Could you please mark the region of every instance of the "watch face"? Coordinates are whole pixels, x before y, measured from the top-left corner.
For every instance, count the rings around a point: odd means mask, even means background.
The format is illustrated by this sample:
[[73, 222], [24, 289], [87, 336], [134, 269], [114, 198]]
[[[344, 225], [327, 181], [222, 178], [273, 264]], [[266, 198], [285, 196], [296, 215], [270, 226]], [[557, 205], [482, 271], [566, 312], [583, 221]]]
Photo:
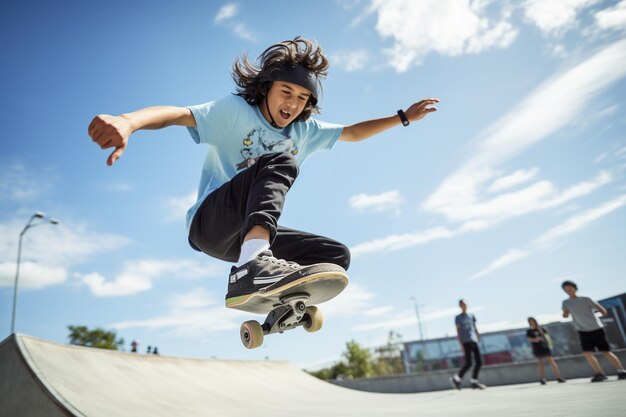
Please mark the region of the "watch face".
[[404, 127], [409, 125], [409, 121], [406, 116], [403, 110], [402, 109], [397, 112]]

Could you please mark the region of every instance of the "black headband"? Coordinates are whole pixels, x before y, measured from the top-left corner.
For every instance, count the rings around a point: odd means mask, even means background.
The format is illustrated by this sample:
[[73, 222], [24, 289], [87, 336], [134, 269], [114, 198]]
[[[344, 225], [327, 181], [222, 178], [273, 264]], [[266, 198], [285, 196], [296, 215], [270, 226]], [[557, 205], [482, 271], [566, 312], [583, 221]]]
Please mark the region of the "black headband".
[[309, 90], [316, 101], [319, 97], [318, 88], [318, 77], [303, 66], [298, 64], [286, 64], [270, 71], [268, 75], [264, 77], [266, 81], [284, 81], [296, 84]]

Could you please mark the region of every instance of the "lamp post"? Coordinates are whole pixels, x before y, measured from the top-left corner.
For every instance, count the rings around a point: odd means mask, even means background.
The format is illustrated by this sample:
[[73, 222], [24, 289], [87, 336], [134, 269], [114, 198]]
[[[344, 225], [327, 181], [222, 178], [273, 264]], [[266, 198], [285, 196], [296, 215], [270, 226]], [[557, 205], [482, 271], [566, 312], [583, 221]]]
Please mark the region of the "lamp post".
[[17, 301], [17, 296], [19, 275], [21, 259], [22, 239], [27, 230], [33, 227], [49, 223], [53, 225], [57, 225], [59, 221], [53, 218], [46, 222], [32, 223], [38, 219], [45, 219], [45, 214], [41, 212], [35, 212], [31, 217], [22, 231], [19, 236], [18, 254], [15, 281], [14, 285], [13, 308], [12, 313], [11, 334], [13, 334], [15, 330], [16, 307]]
[[417, 301], [415, 297], [410, 297], [410, 298], [413, 302], [417, 318], [419, 331], [420, 335], [420, 340], [423, 341], [423, 335], [422, 322], [420, 317], [419, 308]]

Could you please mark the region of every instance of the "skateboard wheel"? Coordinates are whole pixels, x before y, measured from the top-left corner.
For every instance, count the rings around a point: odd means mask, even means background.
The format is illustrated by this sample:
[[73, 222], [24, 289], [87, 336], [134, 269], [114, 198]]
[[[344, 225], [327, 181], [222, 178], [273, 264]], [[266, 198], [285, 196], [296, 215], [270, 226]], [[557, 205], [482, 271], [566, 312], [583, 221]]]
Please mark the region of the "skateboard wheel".
[[304, 324], [304, 329], [308, 332], [315, 332], [321, 329], [323, 324], [323, 315], [321, 311], [317, 307], [313, 306], [307, 307], [303, 318]]
[[261, 324], [254, 320], [243, 322], [240, 328], [240, 334], [241, 340], [244, 346], [248, 349], [253, 349], [258, 347], [262, 345], [264, 336], [263, 330]]

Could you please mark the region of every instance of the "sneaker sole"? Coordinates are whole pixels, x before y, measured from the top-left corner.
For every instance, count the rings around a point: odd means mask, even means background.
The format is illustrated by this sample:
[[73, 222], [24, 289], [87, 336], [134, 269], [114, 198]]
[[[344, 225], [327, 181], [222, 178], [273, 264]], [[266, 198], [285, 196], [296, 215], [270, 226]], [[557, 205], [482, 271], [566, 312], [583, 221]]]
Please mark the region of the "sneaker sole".
[[280, 299], [288, 295], [296, 293], [304, 293], [309, 294], [309, 299], [306, 304], [311, 305], [320, 304], [333, 298], [344, 290], [348, 283], [348, 277], [346, 273], [338, 270], [331, 270], [322, 272], [312, 273], [303, 277], [298, 278], [289, 276], [278, 282], [259, 291], [249, 294], [228, 298], [224, 301], [226, 307], [254, 313], [263, 314], [268, 313], [280, 304]]

